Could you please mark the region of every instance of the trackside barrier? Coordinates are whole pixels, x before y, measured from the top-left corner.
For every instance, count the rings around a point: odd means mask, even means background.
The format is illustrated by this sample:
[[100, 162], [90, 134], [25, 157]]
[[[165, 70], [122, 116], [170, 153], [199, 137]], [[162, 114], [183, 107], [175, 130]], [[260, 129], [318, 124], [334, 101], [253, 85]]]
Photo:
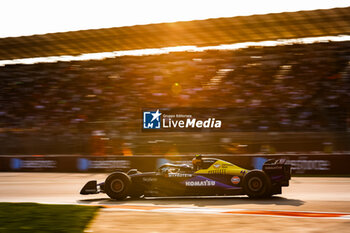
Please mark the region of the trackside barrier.
[[[0, 171], [3, 172], [109, 172], [117, 170], [126, 171], [132, 168], [136, 168], [141, 171], [153, 171], [158, 167], [165, 163], [190, 164], [193, 157], [185, 155], [173, 156], [155, 156], [151, 155], [139, 156], [107, 156], [103, 157], [89, 156], [76, 156], [70, 155], [62, 156], [58, 155], [36, 156], [13, 155], [9, 156], [0, 156]], [[280, 154], [276, 155], [258, 154], [252, 155], [209, 155], [205, 157], [213, 157], [222, 159], [233, 163], [244, 168], [251, 169], [261, 169], [264, 162], [270, 159], [286, 159], [288, 163], [292, 165], [293, 174], [328, 175], [350, 175], [350, 154]]]

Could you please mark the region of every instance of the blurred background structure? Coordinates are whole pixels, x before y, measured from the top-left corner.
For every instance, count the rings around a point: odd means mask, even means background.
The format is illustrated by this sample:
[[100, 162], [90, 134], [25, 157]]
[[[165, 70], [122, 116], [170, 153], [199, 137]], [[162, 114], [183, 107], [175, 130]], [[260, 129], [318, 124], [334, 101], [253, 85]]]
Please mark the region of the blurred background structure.
[[[331, 152], [350, 151], [350, 117], [349, 113], [350, 81], [350, 40], [340, 38], [350, 35], [350, 7], [334, 9], [271, 14], [125, 27], [7, 38], [0, 38], [0, 89], [0, 154], [85, 154], [108, 155], [166, 154], [217, 153], [227, 154], [238, 153], [312, 152], [316, 151]], [[223, 132], [193, 132], [141, 133], [141, 108], [169, 108], [173, 107], [211, 108], [230, 111], [226, 120], [227, 129]], [[76, 56], [89, 53], [110, 53], [116, 51], [184, 46], [211, 46], [260, 41], [273, 41], [269, 43], [236, 49], [209, 49], [201, 51], [191, 50], [140, 56], [118, 56], [101, 59], [76, 61], [55, 61], [53, 57], [46, 62], [29, 64], [31, 58], [54, 56]], [[301, 38], [337, 36], [340, 41], [324, 39], [313, 43], [302, 43]], [[300, 39], [300, 43], [289, 43], [273, 46], [280, 39]], [[253, 115], [245, 115], [245, 109], [253, 109]]]

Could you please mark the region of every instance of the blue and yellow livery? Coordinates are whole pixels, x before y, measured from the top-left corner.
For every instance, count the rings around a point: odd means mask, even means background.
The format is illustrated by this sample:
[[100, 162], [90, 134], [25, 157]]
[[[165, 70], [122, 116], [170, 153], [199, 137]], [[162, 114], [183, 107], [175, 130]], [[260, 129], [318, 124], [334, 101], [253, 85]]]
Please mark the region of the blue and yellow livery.
[[97, 184], [97, 181], [89, 181], [81, 190], [81, 194], [88, 194], [105, 193], [113, 199], [121, 200], [130, 197], [136, 198], [145, 197], [178, 196], [242, 195], [247, 195], [252, 198], [265, 198], [277, 194], [281, 194], [282, 186], [288, 186], [290, 178], [290, 170], [291, 166], [286, 164], [284, 160], [270, 160], [265, 163], [262, 170], [251, 170], [245, 169], [226, 161], [213, 158], [203, 158], [199, 168], [195, 168], [188, 165], [165, 164], [160, 167], [154, 172], [139, 172], [135, 168], [126, 173], [120, 172], [115, 172], [108, 176], [104, 182]]

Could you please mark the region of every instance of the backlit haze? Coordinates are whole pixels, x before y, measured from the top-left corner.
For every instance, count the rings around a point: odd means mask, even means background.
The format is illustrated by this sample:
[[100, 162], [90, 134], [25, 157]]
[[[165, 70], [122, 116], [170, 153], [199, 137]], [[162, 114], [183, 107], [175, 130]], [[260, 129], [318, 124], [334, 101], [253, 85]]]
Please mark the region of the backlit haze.
[[44, 0], [33, 0], [29, 1], [21, 0], [2, 0], [0, 4], [0, 37], [14, 37], [26, 35], [41, 34], [59, 32], [126, 26], [155, 23], [182, 21], [211, 18], [241, 16], [247, 15], [297, 11], [302, 10], [327, 9], [337, 7], [346, 7], [350, 5], [348, 0], [311, 0], [307, 1], [295, 0], [294, 1], [256, 0], [235, 1], [229, 0], [202, 1], [178, 0], [174, 1], [154, 0], [143, 1], [143, 0], [114, 1], [102, 0], [98, 1], [82, 0], [52, 0], [48, 1]]

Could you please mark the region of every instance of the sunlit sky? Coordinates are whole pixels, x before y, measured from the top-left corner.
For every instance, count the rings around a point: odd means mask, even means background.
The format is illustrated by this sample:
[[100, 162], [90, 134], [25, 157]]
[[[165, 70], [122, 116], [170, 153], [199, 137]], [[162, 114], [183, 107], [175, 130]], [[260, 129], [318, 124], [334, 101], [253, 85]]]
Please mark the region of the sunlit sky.
[[239, 16], [257, 14], [261, 14], [304, 10], [325, 9], [337, 7], [345, 7], [350, 6], [349, 0], [278, 0], [245, 0], [241, 1], [235, 0], [177, 0], [175, 1], [165, 0], [55, 0], [0, 0], [0, 37], [4, 37], [28, 35], [91, 29], [125, 26], [154, 23], [182, 21], [198, 19]]

